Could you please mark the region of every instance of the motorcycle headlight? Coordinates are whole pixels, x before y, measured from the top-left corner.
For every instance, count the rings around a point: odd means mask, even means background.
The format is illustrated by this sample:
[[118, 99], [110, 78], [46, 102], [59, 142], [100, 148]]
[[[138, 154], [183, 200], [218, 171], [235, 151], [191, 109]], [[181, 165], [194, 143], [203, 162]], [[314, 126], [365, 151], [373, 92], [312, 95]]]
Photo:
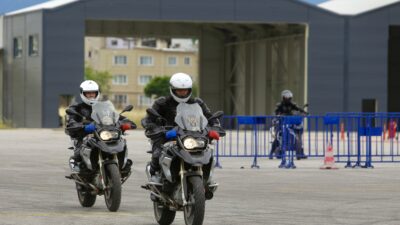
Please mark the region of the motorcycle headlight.
[[117, 139], [119, 135], [120, 134], [116, 131], [101, 131], [99, 135], [100, 137], [103, 141], [107, 141], [113, 139]]
[[183, 144], [186, 149], [191, 150], [197, 148], [204, 148], [206, 144], [205, 141], [206, 140], [201, 139], [197, 139], [190, 137], [183, 139]]

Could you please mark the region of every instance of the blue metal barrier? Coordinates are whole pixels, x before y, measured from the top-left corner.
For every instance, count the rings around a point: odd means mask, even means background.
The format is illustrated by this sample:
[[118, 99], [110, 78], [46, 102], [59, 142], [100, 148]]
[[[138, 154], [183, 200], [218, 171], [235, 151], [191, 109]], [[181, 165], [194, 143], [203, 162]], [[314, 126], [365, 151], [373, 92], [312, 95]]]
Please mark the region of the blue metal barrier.
[[282, 158], [280, 166], [286, 168], [295, 168], [294, 161], [295, 156], [299, 156], [297, 152], [292, 149], [295, 145], [293, 140], [286, 135], [290, 133], [286, 128], [293, 125], [303, 123], [304, 127], [301, 137], [302, 149], [307, 157], [324, 157], [326, 148], [328, 144], [332, 145], [336, 162], [346, 164], [346, 168], [354, 167], [373, 168], [372, 163], [400, 162], [400, 156], [397, 124], [400, 119], [400, 113], [329, 113], [324, 116], [307, 116], [303, 117], [295, 116], [282, 117], [270, 116], [225, 116], [221, 122], [227, 133], [225, 137], [218, 142], [216, 155], [217, 165], [220, 166], [220, 157], [247, 157], [252, 158], [252, 168], [260, 168], [256, 159], [261, 158], [271, 157], [271, 149], [273, 144], [274, 120], [282, 120], [282, 155], [276, 155]]
[[303, 117], [299, 116], [292, 116], [290, 117], [285, 117], [283, 118], [282, 129], [282, 147], [281, 145], [282, 153], [282, 160], [280, 166], [279, 164], [279, 168], [296, 168], [295, 164], [294, 163], [294, 159], [295, 153], [298, 154], [298, 147], [302, 148], [301, 144], [301, 140], [297, 139], [301, 136], [297, 136], [296, 132], [292, 128], [297, 125], [298, 126], [302, 124], [303, 124]]

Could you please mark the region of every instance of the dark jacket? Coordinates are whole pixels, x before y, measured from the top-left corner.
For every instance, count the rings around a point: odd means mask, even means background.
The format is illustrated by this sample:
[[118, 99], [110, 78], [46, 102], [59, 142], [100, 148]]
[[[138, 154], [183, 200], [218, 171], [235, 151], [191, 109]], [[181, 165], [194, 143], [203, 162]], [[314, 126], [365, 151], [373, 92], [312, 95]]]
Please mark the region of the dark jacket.
[[[67, 112], [67, 122], [65, 130], [66, 134], [70, 135], [73, 139], [74, 138], [82, 139], [86, 134], [84, 130], [84, 126], [94, 121], [91, 117], [92, 111], [92, 106], [88, 105], [84, 103], [78, 103], [70, 106], [68, 107], [71, 109], [77, 112], [83, 116], [84, 118], [81, 117], [76, 115], [69, 115]], [[136, 125], [133, 122], [128, 120], [125, 116], [120, 116], [119, 120], [127, 120], [125, 121], [131, 123], [132, 129], [136, 129]]]
[[83, 119], [82, 117], [75, 115], [71, 115], [67, 113], [67, 121], [65, 130], [66, 134], [70, 135], [72, 138], [76, 138], [81, 139], [86, 135], [84, 131], [84, 125], [86, 125], [94, 121], [91, 117], [92, 110], [91, 106], [84, 103], [78, 103], [70, 106], [68, 107], [71, 109], [77, 112], [83, 116], [85, 117]]
[[[148, 114], [142, 121], [142, 126], [147, 130], [151, 130], [163, 126], [176, 126], [175, 122], [174, 122], [176, 114], [176, 110], [179, 103], [174, 100], [172, 96], [165, 97], [160, 97], [153, 103], [152, 108], [156, 111], [163, 117], [166, 119], [165, 123], [159, 121], [153, 116]], [[191, 104], [198, 103], [202, 110], [204, 115], [207, 119], [211, 117], [212, 113], [205, 103], [199, 98], [191, 98], [185, 103]], [[217, 119], [210, 122], [210, 126], [213, 126], [220, 123]]]
[[303, 109], [298, 107], [296, 104], [297, 103], [290, 102], [286, 103], [282, 101], [276, 105], [275, 114], [278, 115], [293, 115], [294, 110], [295, 111], [298, 111], [302, 113], [306, 113]]

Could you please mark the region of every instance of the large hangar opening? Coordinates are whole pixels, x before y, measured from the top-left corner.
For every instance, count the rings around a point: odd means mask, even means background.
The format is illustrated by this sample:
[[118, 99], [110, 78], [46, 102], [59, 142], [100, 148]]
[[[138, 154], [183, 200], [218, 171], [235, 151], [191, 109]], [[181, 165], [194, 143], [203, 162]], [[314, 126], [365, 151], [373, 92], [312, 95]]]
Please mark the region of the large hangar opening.
[[390, 26], [389, 29], [388, 57], [388, 112], [400, 112], [400, 106], [399, 102], [400, 94], [400, 36], [400, 26]]
[[[185, 73], [190, 75], [193, 80], [192, 97], [198, 97], [198, 40], [194, 38], [158, 37], [136, 36], [116, 37], [85, 37], [85, 78], [94, 80], [98, 82], [102, 88], [102, 95], [103, 99], [111, 100], [119, 110], [130, 104], [141, 110], [143, 115], [145, 109], [151, 106], [156, 97], [169, 94], [168, 85], [168, 81], [171, 76], [176, 73]], [[145, 92], [146, 88], [149, 84], [153, 86], [147, 91], [152, 93], [153, 97], [147, 96]]]
[[276, 103], [280, 101], [280, 94], [283, 89], [290, 89], [294, 94], [294, 101], [300, 105], [307, 102], [307, 25], [301, 24], [294, 24], [218, 23], [177, 22], [131, 21], [87, 20], [85, 33], [86, 37], [140, 37], [171, 38], [187, 38], [199, 40], [198, 75], [199, 96], [205, 100], [212, 110], [224, 110], [227, 115], [263, 115], [273, 113]]
[[226, 109], [234, 114], [251, 114], [260, 115], [273, 113], [276, 103], [280, 101], [280, 95], [283, 90], [288, 89], [292, 91], [295, 97], [294, 99], [298, 104], [302, 105], [306, 103], [307, 96], [306, 55], [306, 26], [294, 24], [270, 24], [266, 25], [236, 25], [238, 29], [242, 29], [242, 37], [235, 33], [229, 33], [230, 40], [225, 45], [225, 80], [226, 84], [225, 105]]

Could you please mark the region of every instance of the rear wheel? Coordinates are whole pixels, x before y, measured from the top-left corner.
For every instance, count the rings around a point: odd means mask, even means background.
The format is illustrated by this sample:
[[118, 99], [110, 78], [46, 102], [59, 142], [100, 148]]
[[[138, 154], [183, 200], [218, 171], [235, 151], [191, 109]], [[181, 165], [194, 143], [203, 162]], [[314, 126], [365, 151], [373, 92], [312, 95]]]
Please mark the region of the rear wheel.
[[78, 196], [79, 201], [82, 206], [85, 207], [92, 207], [95, 203], [97, 195], [92, 195], [89, 190], [85, 187], [81, 185], [76, 183], [76, 188]]
[[107, 164], [105, 170], [106, 168], [106, 172], [105, 183], [106, 187], [104, 192], [104, 196], [106, 204], [108, 210], [114, 212], [118, 210], [120, 205], [121, 199], [121, 176], [118, 168], [116, 164]]
[[185, 224], [188, 225], [202, 225], [203, 223], [204, 216], [205, 210], [205, 191], [203, 183], [202, 178], [198, 176], [188, 177], [188, 198], [189, 204], [185, 206], [184, 207], [184, 214]]
[[153, 203], [154, 209], [154, 213], [156, 221], [161, 225], [169, 225], [173, 222], [175, 218], [176, 212], [174, 211], [169, 210], [169, 209], [161, 204], [157, 201], [156, 201], [154, 202]]

